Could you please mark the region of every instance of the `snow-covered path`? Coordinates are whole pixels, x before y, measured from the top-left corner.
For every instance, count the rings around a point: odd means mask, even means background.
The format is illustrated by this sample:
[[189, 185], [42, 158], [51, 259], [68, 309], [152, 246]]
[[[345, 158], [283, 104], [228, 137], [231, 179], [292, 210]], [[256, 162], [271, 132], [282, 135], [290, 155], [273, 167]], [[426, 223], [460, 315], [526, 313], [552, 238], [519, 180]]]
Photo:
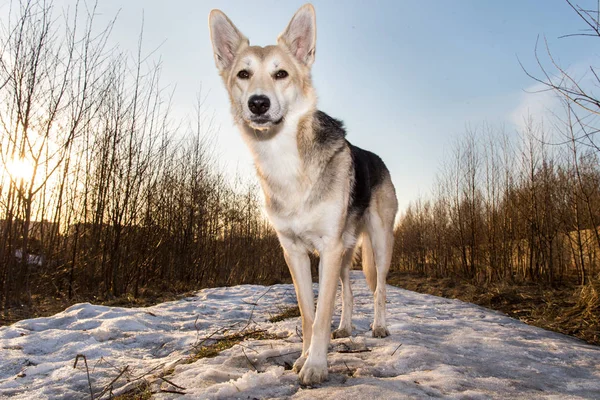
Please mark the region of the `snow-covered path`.
[[[354, 338], [332, 340], [329, 357], [329, 380], [316, 388], [305, 388], [298, 385], [297, 375], [288, 369], [301, 349], [299, 317], [271, 324], [266, 319], [296, 302], [292, 285], [259, 286], [251, 285], [201, 290], [196, 296], [151, 307], [130, 309], [78, 304], [52, 317], [27, 320], [0, 329], [0, 397], [90, 399], [87, 375], [83, 359], [73, 368], [77, 354], [86, 355], [93, 392], [96, 397], [125, 369], [113, 385], [116, 394], [138, 383], [141, 377], [154, 382], [150, 388], [157, 399], [250, 398], [293, 398], [298, 399], [343, 398], [352, 399], [453, 398], [476, 399], [481, 398], [600, 399], [600, 348], [559, 334], [532, 327], [497, 313], [468, 303], [415, 293], [392, 287], [388, 291], [388, 322], [391, 336], [384, 339], [372, 339], [368, 328], [372, 318], [372, 297], [360, 272], [352, 272], [355, 299]], [[280, 339], [249, 340], [221, 352], [218, 356], [183, 365], [193, 345], [221, 328], [230, 327], [233, 332], [249, 324], [248, 328], [266, 330]], [[172, 372], [164, 380], [155, 378], [169, 368]], [[110, 397], [107, 389], [102, 398]], [[337, 322], [340, 310], [337, 303]]]

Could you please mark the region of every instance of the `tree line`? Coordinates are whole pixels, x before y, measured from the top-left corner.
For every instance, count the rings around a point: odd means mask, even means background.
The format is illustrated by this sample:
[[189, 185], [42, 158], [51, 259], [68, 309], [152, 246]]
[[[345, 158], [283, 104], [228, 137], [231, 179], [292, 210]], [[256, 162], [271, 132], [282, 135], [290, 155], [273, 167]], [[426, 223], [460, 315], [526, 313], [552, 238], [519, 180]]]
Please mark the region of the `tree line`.
[[[586, 76], [578, 76], [557, 62], [547, 42], [545, 39], [535, 47], [536, 70], [523, 67], [525, 73], [536, 82], [539, 90], [555, 94], [561, 106], [548, 112], [554, 114], [543, 122], [528, 118], [516, 134], [484, 125], [470, 130], [457, 142], [444, 164], [429, 198], [413, 202], [402, 216], [396, 231], [395, 264], [398, 268], [435, 276], [455, 276], [482, 282], [529, 281], [556, 284], [569, 280], [584, 284], [600, 281], [600, 149], [598, 119], [600, 112], [600, 98], [593, 93], [600, 80], [594, 66], [590, 66]], [[600, 39], [599, 9], [586, 9], [566, 0], [566, 4], [582, 22], [584, 29], [575, 34], [568, 34], [561, 40], [578, 40], [572, 37], [582, 36], [596, 40]]]
[[528, 281], [552, 283], [575, 279], [582, 284], [598, 278], [600, 271], [600, 168], [598, 152], [579, 146], [574, 136], [567, 146], [554, 146], [544, 142], [544, 127], [530, 122], [516, 139], [502, 131], [482, 128], [470, 131], [456, 143], [451, 156], [444, 165], [430, 199], [412, 202], [401, 217], [396, 232], [396, 264], [399, 268], [439, 277], [457, 276], [485, 283], [504, 281]]

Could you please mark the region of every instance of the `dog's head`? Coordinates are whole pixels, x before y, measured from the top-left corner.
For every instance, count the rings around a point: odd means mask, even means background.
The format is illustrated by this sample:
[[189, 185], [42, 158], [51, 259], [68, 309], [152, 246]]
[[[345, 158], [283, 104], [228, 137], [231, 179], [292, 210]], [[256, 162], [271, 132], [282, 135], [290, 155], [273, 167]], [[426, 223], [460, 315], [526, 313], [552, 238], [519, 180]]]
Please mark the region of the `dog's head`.
[[306, 4], [297, 11], [286, 28], [277, 40], [277, 44], [265, 47], [250, 46], [249, 41], [235, 26], [225, 14], [219, 10], [212, 10], [209, 16], [209, 25], [216, 64], [224, 81], [230, 96], [234, 117], [237, 123], [245, 124], [254, 130], [266, 130], [279, 125], [290, 115], [303, 113], [314, 107], [316, 102], [310, 75], [310, 69], [315, 57], [316, 33], [316, 20], [314, 8], [311, 4]]

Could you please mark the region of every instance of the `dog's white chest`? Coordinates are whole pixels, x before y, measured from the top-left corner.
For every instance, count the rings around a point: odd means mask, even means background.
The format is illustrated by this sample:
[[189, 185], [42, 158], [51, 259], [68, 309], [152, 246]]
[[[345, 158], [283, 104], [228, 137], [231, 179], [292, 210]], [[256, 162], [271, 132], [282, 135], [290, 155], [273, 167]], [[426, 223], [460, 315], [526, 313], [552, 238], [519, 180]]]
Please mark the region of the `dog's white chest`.
[[[285, 131], [268, 141], [253, 144], [255, 162], [261, 176], [264, 193], [267, 198], [267, 212], [274, 227], [277, 231], [300, 238], [310, 247], [320, 248], [320, 239], [326, 233], [327, 220], [339, 213], [338, 208], [326, 203], [318, 203], [310, 202], [312, 187], [311, 178], [303, 168], [298, 149], [295, 135], [287, 135]], [[268, 198], [277, 200], [271, 203]], [[336, 210], [328, 210], [332, 207]]]
[[294, 190], [301, 178], [301, 171], [302, 167], [295, 136], [284, 131], [270, 140], [256, 144], [255, 161], [262, 176], [276, 187], [286, 188], [288, 190]]
[[324, 201], [316, 201], [311, 192], [312, 187], [301, 180], [294, 185], [288, 184], [286, 194], [279, 193], [280, 202], [273, 207], [266, 206], [271, 223], [277, 232], [300, 242], [310, 251], [315, 250], [322, 251], [327, 238], [336, 236], [336, 228], [340, 227], [340, 219], [344, 208], [339, 206], [344, 202], [332, 198]]

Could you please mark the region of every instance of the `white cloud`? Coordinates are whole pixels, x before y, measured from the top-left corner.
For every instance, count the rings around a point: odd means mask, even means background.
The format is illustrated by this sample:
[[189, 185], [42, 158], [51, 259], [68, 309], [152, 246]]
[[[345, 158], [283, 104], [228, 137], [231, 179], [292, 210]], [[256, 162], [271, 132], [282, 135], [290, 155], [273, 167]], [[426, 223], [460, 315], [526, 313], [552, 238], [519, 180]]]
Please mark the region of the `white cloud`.
[[[519, 103], [509, 115], [507, 119], [518, 128], [523, 129], [529, 120], [539, 123], [552, 121], [564, 114], [564, 106], [557, 91], [548, 88], [548, 86], [539, 82], [537, 82], [524, 89], [519, 98]], [[593, 93], [597, 83], [595, 78], [590, 69], [590, 65], [594, 65], [594, 60], [590, 60], [575, 64], [565, 70], [568, 75], [576, 81], [579, 86], [589, 93]], [[559, 82], [559, 72], [555, 71], [553, 78], [555, 82]], [[537, 73], [532, 73], [537, 77], [543, 77], [541, 70]]]

